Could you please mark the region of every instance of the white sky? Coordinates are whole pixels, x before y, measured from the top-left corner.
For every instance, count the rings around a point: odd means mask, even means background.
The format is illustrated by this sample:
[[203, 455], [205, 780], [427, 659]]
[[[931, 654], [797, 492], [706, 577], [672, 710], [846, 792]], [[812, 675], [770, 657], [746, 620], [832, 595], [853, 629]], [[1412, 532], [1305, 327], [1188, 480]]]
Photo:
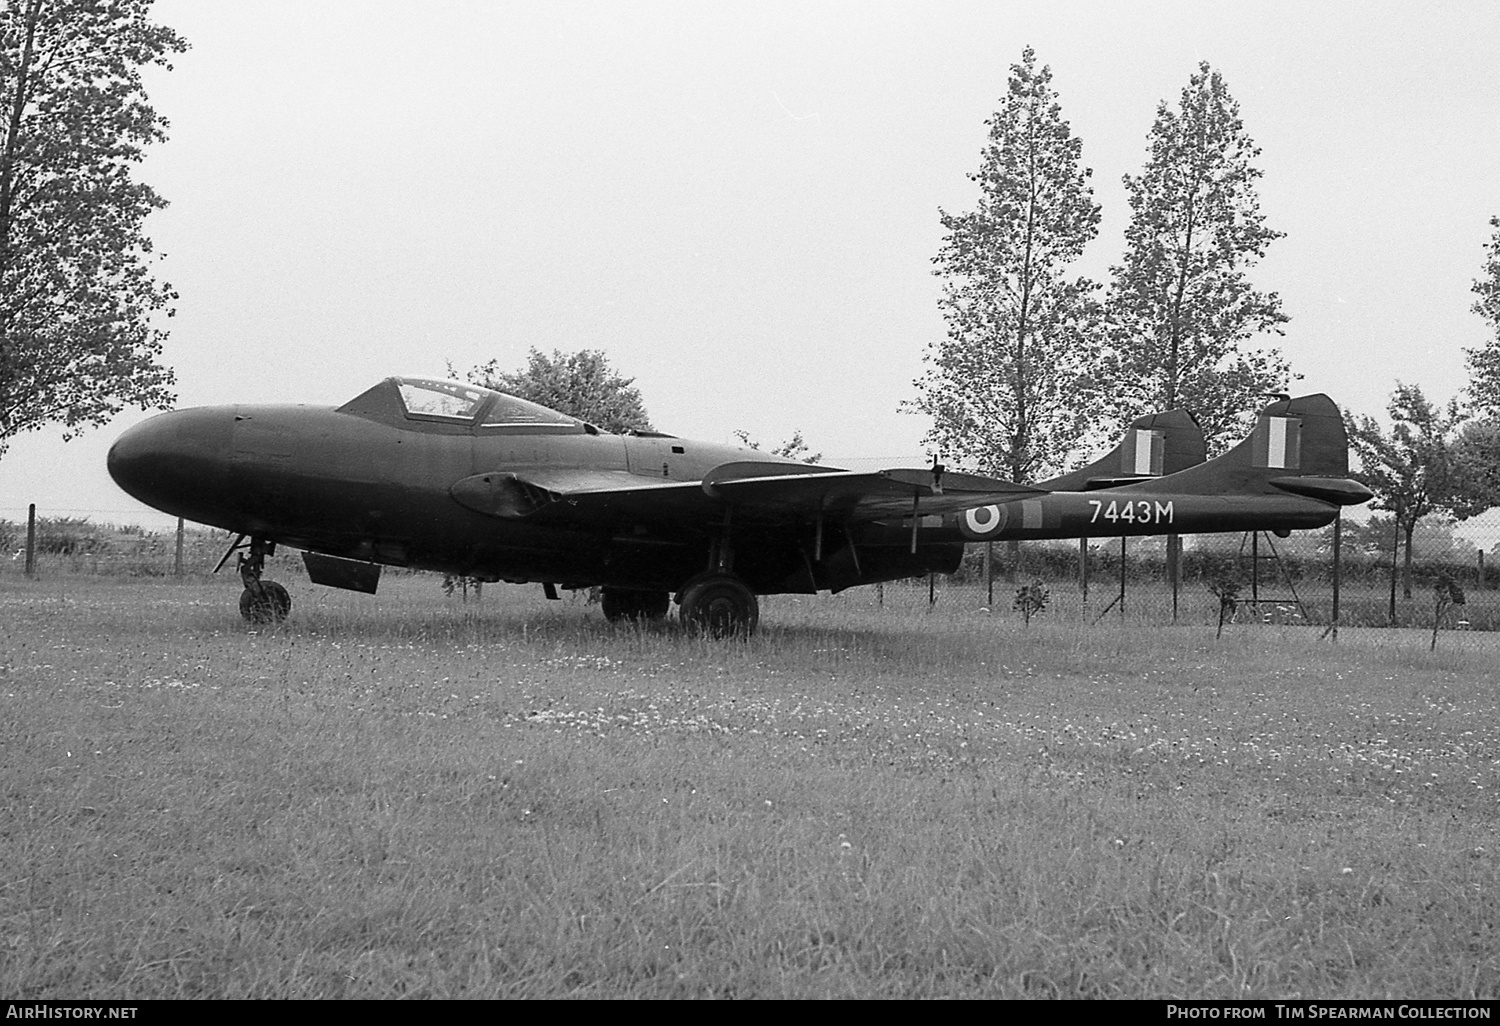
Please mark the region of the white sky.
[[[1444, 400], [1466, 384], [1462, 349], [1486, 342], [1486, 325], [1469, 311], [1492, 216], [1500, 213], [1500, 6], [1489, 0], [1458, 2], [921, 2], [382, 2], [338, 0], [158, 0], [155, 14], [193, 44], [171, 72], [150, 75], [150, 99], [173, 126], [140, 171], [172, 204], [147, 224], [180, 297], [165, 358], [178, 374], [179, 406], [281, 401], [338, 404], [390, 373], [437, 374], [492, 359], [519, 368], [528, 350], [600, 348], [640, 388], [657, 428], [687, 437], [727, 441], [738, 427], [771, 444], [798, 430], [828, 457], [923, 462], [924, 419], [897, 411], [922, 369], [923, 348], [943, 335], [931, 262], [941, 239], [937, 208], [969, 209], [986, 126], [1025, 44], [1048, 65], [1103, 205], [1103, 230], [1078, 269], [1102, 281], [1119, 257], [1128, 213], [1120, 176], [1139, 171], [1157, 102], [1174, 102], [1200, 59], [1221, 70], [1262, 153], [1260, 193], [1269, 226], [1285, 232], [1252, 277], [1280, 294], [1291, 320], [1280, 346], [1302, 378], [1294, 392], [1324, 391], [1355, 412], [1380, 414], [1398, 378]], [[64, 446], [57, 430], [19, 437], [0, 461], [0, 517], [19, 518], [33, 501], [41, 513], [163, 525], [113, 486], [103, 467], [108, 444], [142, 415], [131, 413]]]

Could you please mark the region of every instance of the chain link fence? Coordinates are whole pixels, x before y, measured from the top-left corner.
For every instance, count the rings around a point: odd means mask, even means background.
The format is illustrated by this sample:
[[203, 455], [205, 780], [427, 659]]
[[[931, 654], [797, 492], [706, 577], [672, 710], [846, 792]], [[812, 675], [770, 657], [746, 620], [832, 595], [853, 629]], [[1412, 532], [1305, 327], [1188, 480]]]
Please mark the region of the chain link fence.
[[[1440, 612], [1446, 628], [1500, 631], [1500, 523], [1455, 525], [1434, 521], [1419, 524], [1412, 538], [1412, 558], [1408, 572], [1404, 542], [1388, 519], [1375, 516], [1364, 522], [1344, 522], [1338, 534], [1339, 561], [1335, 576], [1335, 528], [1278, 538], [1265, 533], [1183, 537], [1174, 589], [1166, 538], [1115, 539], [992, 544], [986, 573], [986, 545], [971, 545], [958, 574], [850, 590], [841, 601], [986, 609], [996, 615], [1040, 615], [1082, 623], [1113, 617], [1136, 623], [1244, 623], [1250, 621], [1328, 626], [1334, 616], [1336, 576], [1338, 621], [1343, 626], [1430, 626]], [[38, 517], [34, 571], [40, 576], [64, 574], [134, 578], [207, 577], [233, 540], [227, 532], [191, 526], [178, 533], [94, 524], [85, 517]], [[0, 579], [22, 576], [25, 566], [26, 522], [0, 519]], [[303, 574], [298, 553], [282, 549], [267, 568], [287, 580]]]
[[[120, 578], [209, 577], [235, 537], [229, 532], [188, 525], [182, 530], [180, 542], [177, 531], [150, 531], [138, 527], [98, 524], [79, 516], [47, 517], [38, 512], [33, 566], [37, 576], [88, 574]], [[0, 519], [0, 577], [24, 575], [27, 522]], [[271, 562], [274, 567], [301, 570], [300, 558], [293, 552], [280, 549]], [[236, 562], [231, 558], [222, 572], [234, 572]]]
[[1442, 521], [1419, 524], [1412, 538], [1412, 556], [1408, 566], [1405, 542], [1389, 520], [1373, 516], [1369, 521], [1279, 538], [1267, 533], [1183, 536], [1174, 581], [1166, 538], [1117, 539], [993, 545], [988, 577], [983, 546], [972, 546], [954, 583], [982, 587], [995, 606], [1010, 607], [1012, 593], [1039, 583], [1047, 590], [1050, 611], [1083, 620], [1111, 615], [1142, 622], [1247, 622], [1301, 623], [1328, 626], [1336, 616], [1341, 626], [1430, 626], [1440, 611], [1446, 628], [1500, 631], [1500, 527], [1459, 532]]

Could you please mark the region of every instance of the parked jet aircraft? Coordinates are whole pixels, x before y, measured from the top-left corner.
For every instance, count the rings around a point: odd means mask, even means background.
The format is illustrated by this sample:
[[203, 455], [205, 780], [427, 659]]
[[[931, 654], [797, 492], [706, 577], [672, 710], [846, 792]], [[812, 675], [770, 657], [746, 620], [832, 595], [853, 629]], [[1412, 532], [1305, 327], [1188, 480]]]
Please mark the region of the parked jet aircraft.
[[[1046, 489], [930, 468], [859, 473], [803, 464], [734, 447], [652, 434], [609, 436], [590, 424], [499, 392], [459, 382], [389, 377], [337, 409], [287, 405], [199, 408], [161, 414], [126, 432], [109, 452], [109, 472], [125, 491], [162, 511], [236, 532], [242, 581], [241, 612], [250, 620], [284, 618], [291, 602], [283, 586], [261, 579], [265, 558], [280, 544], [300, 549], [313, 582], [373, 593], [383, 565], [409, 566], [497, 580], [541, 582], [552, 598], [558, 587], [601, 586], [607, 617], [662, 616], [676, 594], [683, 619], [719, 633], [754, 629], [760, 594], [828, 590], [956, 569], [967, 538], [1013, 536], [991, 524], [1002, 519], [1024, 533], [1079, 519], [1071, 506], [1055, 508]], [[1225, 516], [1269, 529], [1331, 521], [1338, 501], [1364, 501], [1328, 485], [1319, 492], [1261, 494], [1250, 479], [1220, 473], [1193, 480], [1194, 502], [1161, 492], [1132, 500], [1128, 519], [1117, 500], [1074, 530], [1091, 535], [1212, 530]], [[1201, 433], [1187, 415], [1175, 412], [1140, 419], [1116, 450], [1090, 467], [1049, 483], [1087, 497], [1174, 479], [1203, 458]], [[1318, 454], [1318, 473], [1332, 473], [1333, 443], [1310, 446]], [[1294, 462], [1276, 467], [1276, 477], [1302, 479]], [[1333, 413], [1342, 468], [1343, 423], [1325, 396]], [[1221, 492], [1218, 505], [1193, 503]]]

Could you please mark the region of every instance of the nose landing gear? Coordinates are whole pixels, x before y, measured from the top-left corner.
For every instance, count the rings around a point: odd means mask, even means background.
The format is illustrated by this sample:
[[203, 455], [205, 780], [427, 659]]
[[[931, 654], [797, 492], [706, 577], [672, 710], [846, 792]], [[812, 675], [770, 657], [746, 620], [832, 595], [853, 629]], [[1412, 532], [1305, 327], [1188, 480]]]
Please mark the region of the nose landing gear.
[[[274, 581], [262, 580], [265, 558], [275, 552], [275, 543], [261, 538], [254, 538], [248, 544], [249, 554], [241, 553], [238, 558], [237, 566], [244, 588], [239, 601], [240, 613], [246, 621], [256, 625], [284, 621], [290, 612], [291, 598], [285, 587]], [[245, 546], [244, 535], [239, 535], [215, 569], [216, 573], [235, 551]]]
[[290, 595], [285, 587], [275, 581], [264, 581], [255, 583], [254, 588], [259, 589], [259, 594], [249, 585], [242, 591], [239, 602], [240, 613], [247, 622], [258, 624], [267, 624], [285, 620], [289, 613], [291, 604]]

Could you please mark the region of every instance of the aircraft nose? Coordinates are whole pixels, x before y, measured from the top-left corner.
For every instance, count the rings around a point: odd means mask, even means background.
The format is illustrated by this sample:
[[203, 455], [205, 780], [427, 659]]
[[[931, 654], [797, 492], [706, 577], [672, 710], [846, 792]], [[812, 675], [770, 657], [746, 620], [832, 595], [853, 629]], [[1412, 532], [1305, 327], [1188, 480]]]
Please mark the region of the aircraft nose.
[[225, 470], [230, 431], [234, 419], [233, 408], [197, 408], [160, 414], [126, 431], [112, 446], [107, 457], [107, 470], [116, 483], [131, 496], [164, 512], [202, 522], [205, 502], [210, 502]]

